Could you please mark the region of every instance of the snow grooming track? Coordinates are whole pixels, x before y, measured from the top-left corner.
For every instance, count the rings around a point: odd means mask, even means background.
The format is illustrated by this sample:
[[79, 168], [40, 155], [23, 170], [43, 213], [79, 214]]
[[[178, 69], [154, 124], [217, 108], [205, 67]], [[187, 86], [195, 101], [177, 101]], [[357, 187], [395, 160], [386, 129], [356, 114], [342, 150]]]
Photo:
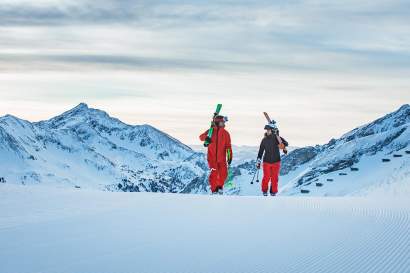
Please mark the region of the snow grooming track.
[[303, 272], [370, 273], [410, 273], [410, 210], [408, 200], [395, 198], [381, 199], [342, 197], [335, 198], [311, 197], [254, 197], [135, 193], [114, 193], [80, 190], [63, 190], [5, 185], [0, 185], [0, 258], [1, 272], [16, 272], [69, 273], [73, 272], [102, 273], [126, 272], [155, 273], [165, 272], [172, 273], [194, 272], [199, 273], [268, 273], [272, 272], [289, 273]]
[[[367, 218], [374, 221], [371, 226], [366, 226], [360, 236], [362, 240], [357, 243], [353, 241], [359, 237], [357, 235], [353, 240], [351, 230], [345, 230], [338, 239], [338, 243], [334, 245], [330, 251], [326, 253], [317, 245], [312, 245], [309, 255], [299, 258], [291, 264], [279, 267], [275, 265], [275, 272], [313, 272], [317, 273], [324, 272], [409, 272], [410, 268], [409, 252], [410, 250], [410, 234], [405, 230], [410, 230], [409, 211], [397, 211], [386, 209], [356, 208], [352, 208], [350, 212], [351, 216], [362, 218]], [[339, 217], [344, 213], [349, 213], [349, 210], [337, 209], [328, 210], [316, 200], [309, 198], [304, 198], [304, 202], [300, 202], [298, 208], [312, 209], [320, 211], [320, 214], [330, 216]], [[270, 272], [262, 265], [252, 272], [259, 273]], [[379, 228], [372, 230], [372, 225]], [[343, 198], [336, 198], [339, 202]], [[244, 273], [248, 271], [239, 271]], [[328, 234], [323, 234], [324, 237]]]
[[[291, 272], [392, 272], [407, 272], [401, 270], [399, 261], [405, 262], [406, 246], [408, 252], [409, 237], [407, 232], [399, 232], [410, 228], [408, 214], [400, 212], [393, 213], [386, 210], [365, 210], [359, 209], [351, 211], [353, 216], [360, 217], [371, 217], [375, 219], [374, 226], [384, 226], [383, 230], [369, 230], [369, 233], [363, 233], [365, 240], [360, 241], [353, 249], [352, 246], [353, 243], [348, 236], [329, 253], [321, 257], [311, 264], [304, 264], [303, 267]], [[383, 251], [383, 255], [379, 254]], [[327, 265], [326, 267], [319, 265]]]

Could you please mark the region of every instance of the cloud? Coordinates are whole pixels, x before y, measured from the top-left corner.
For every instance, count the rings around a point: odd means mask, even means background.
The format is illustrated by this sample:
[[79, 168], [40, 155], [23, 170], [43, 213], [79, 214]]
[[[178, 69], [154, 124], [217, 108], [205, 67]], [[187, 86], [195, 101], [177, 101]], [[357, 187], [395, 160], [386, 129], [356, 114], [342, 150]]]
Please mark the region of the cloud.
[[[250, 143], [259, 136], [257, 130], [263, 127], [263, 120], [251, 130], [244, 128], [243, 121], [258, 120], [260, 109], [275, 108], [287, 131], [297, 135], [308, 130], [320, 119], [326, 134], [319, 130], [308, 135], [317, 140], [324, 141], [409, 100], [410, 78], [410, 6], [407, 0], [341, 1], [315, 0], [261, 0], [249, 1], [183, 0], [119, 1], [63, 0], [3, 0], [0, 4], [0, 104], [6, 113], [17, 108], [17, 101], [39, 101], [38, 110], [45, 109], [41, 117], [46, 117], [47, 105], [60, 103], [60, 108], [83, 101], [90, 102], [101, 108], [111, 107], [136, 116], [134, 122], [149, 122], [173, 131], [181, 116], [186, 117], [186, 124], [198, 124], [198, 128], [184, 127], [185, 135], [178, 136], [190, 144], [203, 124], [207, 122], [209, 108], [217, 97], [227, 105], [226, 110], [234, 115], [232, 123], [244, 142]], [[172, 121], [157, 120], [158, 111], [168, 116]], [[30, 118], [34, 111], [26, 111], [25, 117]], [[193, 115], [202, 115], [200, 123]], [[305, 143], [302, 135], [298, 143]], [[346, 119], [344, 112], [352, 113]], [[26, 104], [20, 108], [23, 114]]]
[[146, 68], [189, 69], [239, 69], [248, 68], [319, 70], [348, 71], [362, 66], [370, 70], [387, 67], [401, 70], [409, 68], [410, 42], [410, 18], [409, 5], [404, 1], [382, 1], [360, 2], [349, 0], [335, 2], [321, 1], [187, 1], [32, 1], [7, 1], [0, 5], [0, 49], [2, 53], [3, 67], [14, 67], [4, 61], [9, 58], [4, 53], [22, 54], [16, 61], [33, 60], [34, 56], [27, 56], [21, 53], [37, 54], [36, 65], [43, 59], [45, 66], [65, 62], [69, 68], [76, 64], [95, 64], [104, 68], [116, 68], [120, 66], [128, 68]]

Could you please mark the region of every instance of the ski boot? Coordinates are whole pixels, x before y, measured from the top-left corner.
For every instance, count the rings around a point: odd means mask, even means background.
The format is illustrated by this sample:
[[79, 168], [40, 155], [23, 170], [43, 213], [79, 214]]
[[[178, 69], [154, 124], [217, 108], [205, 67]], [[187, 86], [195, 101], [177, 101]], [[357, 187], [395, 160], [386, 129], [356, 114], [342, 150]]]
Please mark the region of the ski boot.
[[272, 192], [271, 191], [270, 196], [276, 196], [276, 193]]
[[219, 195], [223, 195], [223, 189], [221, 188], [219, 188], [217, 192]]
[[267, 192], [263, 192], [263, 196], [268, 196], [268, 193]]

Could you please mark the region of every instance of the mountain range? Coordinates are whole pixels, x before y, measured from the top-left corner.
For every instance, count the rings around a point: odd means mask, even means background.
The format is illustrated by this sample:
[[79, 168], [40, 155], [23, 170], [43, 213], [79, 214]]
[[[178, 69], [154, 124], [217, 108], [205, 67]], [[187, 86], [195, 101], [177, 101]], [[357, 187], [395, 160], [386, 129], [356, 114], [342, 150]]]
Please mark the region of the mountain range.
[[[208, 168], [204, 152], [194, 150], [167, 134], [149, 125], [128, 125], [100, 110], [89, 108], [86, 104], [82, 103], [72, 109], [48, 120], [37, 122], [31, 122], [9, 115], [0, 118], [0, 183], [30, 184], [49, 185], [60, 187], [90, 188], [110, 191], [202, 193], [208, 192], [207, 174]], [[295, 149], [282, 158], [280, 195], [360, 195], [375, 192], [380, 188], [395, 192], [410, 192], [410, 153], [409, 149], [410, 137], [410, 106], [406, 104], [396, 111], [365, 125], [359, 127], [336, 139], [331, 139], [327, 144]], [[232, 187], [226, 189], [227, 194], [252, 195], [259, 194], [260, 189], [257, 183], [249, 184], [255, 172], [255, 159], [242, 156], [231, 168], [233, 179]], [[248, 146], [245, 154], [253, 155]]]
[[74, 108], [49, 120], [32, 123], [9, 115], [0, 118], [0, 176], [5, 182], [27, 184], [50, 184], [61, 186], [92, 188], [111, 190], [163, 192], [181, 192], [192, 182], [203, 176], [207, 170], [203, 154], [195, 152], [189, 147], [172, 137], [148, 125], [140, 125], [134, 126], [128, 125], [100, 110], [89, 108], [86, 104], [82, 103]]

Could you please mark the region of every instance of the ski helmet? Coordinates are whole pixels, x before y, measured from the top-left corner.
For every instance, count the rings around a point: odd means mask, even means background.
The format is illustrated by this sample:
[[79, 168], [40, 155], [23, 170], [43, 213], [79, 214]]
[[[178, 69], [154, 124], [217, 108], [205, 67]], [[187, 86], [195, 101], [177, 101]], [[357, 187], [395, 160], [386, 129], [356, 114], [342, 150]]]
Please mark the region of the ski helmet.
[[264, 129], [266, 130], [270, 130], [275, 131], [273, 130], [278, 130], [277, 126], [275, 125], [277, 124], [272, 123], [268, 123], [270, 124], [265, 125]]
[[214, 120], [215, 123], [223, 122], [227, 122], [228, 121], [228, 117], [220, 115], [219, 115], [215, 117]]

